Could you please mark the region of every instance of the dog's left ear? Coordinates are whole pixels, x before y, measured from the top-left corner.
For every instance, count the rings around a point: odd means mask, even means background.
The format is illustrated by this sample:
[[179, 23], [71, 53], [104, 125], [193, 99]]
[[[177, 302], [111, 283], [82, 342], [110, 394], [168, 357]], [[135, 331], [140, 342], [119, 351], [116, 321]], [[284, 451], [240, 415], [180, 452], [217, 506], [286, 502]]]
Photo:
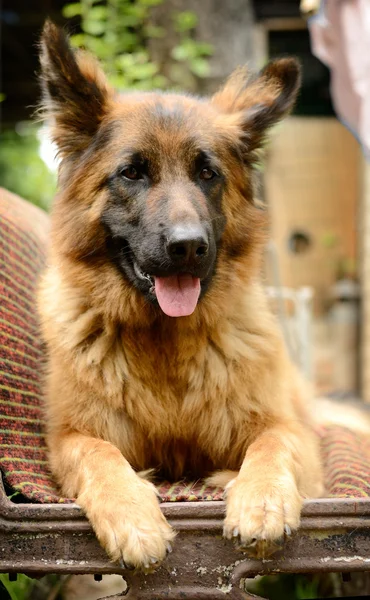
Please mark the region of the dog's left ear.
[[272, 61], [255, 77], [251, 78], [246, 67], [237, 69], [230, 77], [223, 88], [213, 96], [212, 101], [222, 112], [232, 116], [229, 122], [241, 129], [247, 150], [254, 151], [261, 146], [268, 129], [289, 113], [293, 106], [300, 86], [300, 66], [297, 60], [293, 58], [285, 58]]

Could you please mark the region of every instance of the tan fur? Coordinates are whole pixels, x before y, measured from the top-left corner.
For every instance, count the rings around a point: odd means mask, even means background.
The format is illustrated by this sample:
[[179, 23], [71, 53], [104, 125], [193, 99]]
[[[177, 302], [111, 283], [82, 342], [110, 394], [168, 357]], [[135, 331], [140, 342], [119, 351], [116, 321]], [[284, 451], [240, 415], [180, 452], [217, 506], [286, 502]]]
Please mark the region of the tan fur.
[[[101, 543], [114, 560], [121, 558], [136, 566], [147, 567], [163, 559], [174, 534], [161, 513], [153, 485], [139, 477], [137, 471], [160, 467], [175, 480], [190, 470], [197, 478], [225, 468], [237, 472], [228, 487], [224, 536], [239, 535], [246, 546], [253, 539], [270, 541], [284, 534], [284, 527], [298, 527], [303, 497], [318, 496], [323, 489], [318, 444], [310, 422], [310, 396], [286, 354], [278, 325], [269, 310], [259, 275], [261, 256], [266, 234], [266, 215], [252, 204], [251, 174], [226, 150], [231, 139], [236, 142], [242, 125], [230, 122], [224, 94], [215, 97], [213, 104], [171, 94], [159, 98], [169, 109], [179, 103], [188, 115], [186, 125], [166, 134], [150, 116], [159, 97], [154, 93], [143, 95], [131, 94], [119, 99], [109, 98], [99, 124], [116, 123], [113, 137], [102, 152], [99, 146], [77, 159], [64, 161], [61, 167], [62, 190], [56, 200], [52, 217], [52, 244], [48, 265], [40, 289], [40, 313], [50, 356], [47, 390], [48, 436], [51, 468], [65, 495], [75, 497], [89, 518]], [[108, 196], [100, 185], [115, 163], [123, 139], [138, 139], [142, 128], [154, 131], [163, 182], [181, 172], [188, 155], [181, 156], [181, 148], [190, 133], [199, 132], [215, 146], [230, 179], [223, 207], [227, 221], [212, 287], [189, 318], [169, 318], [148, 303], [103, 256], [104, 235], [98, 221]], [[260, 88], [269, 87], [264, 79], [252, 89], [243, 104], [255, 105]], [[151, 218], [156, 218], [157, 198], [154, 192], [147, 200]], [[52, 113], [64, 132], [63, 112], [53, 106]], [[175, 200], [175, 212], [186, 208], [179, 195]], [[274, 77], [267, 98], [275, 94], [276, 84]], [[96, 83], [108, 93], [99, 73]], [[125, 115], [125, 132], [119, 127]]]

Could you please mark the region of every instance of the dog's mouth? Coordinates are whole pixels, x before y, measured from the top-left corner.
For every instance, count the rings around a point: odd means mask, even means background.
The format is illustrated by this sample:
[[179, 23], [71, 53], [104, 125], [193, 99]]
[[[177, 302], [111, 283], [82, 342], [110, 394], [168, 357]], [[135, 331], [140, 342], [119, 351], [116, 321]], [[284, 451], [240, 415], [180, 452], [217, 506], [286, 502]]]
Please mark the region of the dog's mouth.
[[137, 262], [133, 258], [133, 269], [137, 278], [143, 284], [149, 287], [149, 294], [156, 299], [161, 309], [167, 316], [176, 317], [188, 316], [193, 313], [197, 305], [201, 290], [201, 285], [200, 278], [194, 276], [189, 273], [182, 273], [160, 277], [145, 273], [139, 266]]
[[180, 269], [169, 262], [158, 260], [158, 257], [147, 257], [144, 263], [140, 261], [128, 241], [122, 237], [109, 235], [106, 240], [107, 248], [113, 262], [119, 270], [142, 295], [151, 303], [160, 307], [163, 313], [171, 317], [183, 317], [191, 315], [196, 309], [200, 297], [204, 295], [208, 288], [214, 273], [214, 262], [191, 267], [192, 273], [189, 268]]
[[148, 274], [143, 272], [135, 260], [132, 258], [133, 269], [136, 276], [140, 281], [150, 286], [150, 291], [154, 290], [154, 278]]
[[187, 273], [183, 273], [164, 277], [155, 277], [154, 280], [156, 297], [163, 312], [169, 316], [174, 317], [188, 316], [193, 313], [197, 305], [201, 290], [200, 278], [195, 277]]

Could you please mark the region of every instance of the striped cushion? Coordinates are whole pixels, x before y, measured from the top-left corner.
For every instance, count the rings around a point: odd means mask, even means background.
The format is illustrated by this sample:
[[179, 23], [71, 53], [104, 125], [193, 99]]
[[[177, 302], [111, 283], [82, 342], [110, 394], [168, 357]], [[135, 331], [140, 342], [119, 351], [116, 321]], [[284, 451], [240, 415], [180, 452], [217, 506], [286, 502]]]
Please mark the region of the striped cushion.
[[[46, 447], [43, 432], [42, 390], [41, 385], [45, 354], [39, 335], [35, 306], [35, 296], [38, 276], [44, 264], [48, 227], [48, 219], [45, 213], [6, 191], [0, 189], [0, 398], [0, 467], [9, 490], [22, 495], [27, 501], [46, 502], [67, 502], [71, 500], [61, 498], [48, 471]], [[370, 495], [370, 439], [358, 437], [346, 429], [333, 427], [323, 430], [323, 452], [329, 496], [361, 497]], [[222, 498], [222, 490], [208, 488], [201, 482], [171, 484], [164, 482], [158, 484], [159, 492], [164, 501], [218, 500]]]
[[366, 497], [370, 496], [370, 436], [358, 435], [347, 429], [336, 426], [333, 426], [323, 429], [322, 446], [322, 450], [325, 467], [325, 484], [328, 491], [328, 495], [332, 497]]
[[44, 263], [48, 228], [48, 219], [45, 213], [14, 195], [0, 189], [0, 261], [1, 265], [0, 288], [0, 401], [1, 405], [0, 426], [0, 466], [7, 484], [31, 499], [40, 499], [54, 501], [56, 497], [47, 469], [44, 437], [42, 431], [42, 405], [41, 382], [42, 364], [45, 354], [39, 337], [35, 306], [35, 295], [38, 275]]

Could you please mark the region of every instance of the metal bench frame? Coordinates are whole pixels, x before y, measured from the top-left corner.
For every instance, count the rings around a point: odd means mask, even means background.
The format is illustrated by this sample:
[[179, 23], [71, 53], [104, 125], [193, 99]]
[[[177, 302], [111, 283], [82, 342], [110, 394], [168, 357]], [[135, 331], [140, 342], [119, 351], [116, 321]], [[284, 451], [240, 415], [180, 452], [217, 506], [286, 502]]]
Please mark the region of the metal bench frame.
[[[90, 525], [79, 506], [75, 504], [16, 504], [11, 502], [1, 485], [0, 492], [0, 571], [11, 574], [22, 573], [32, 576], [40, 576], [48, 573], [71, 574], [122, 574], [129, 587], [123, 594], [125, 598], [145, 600], [168, 599], [211, 600], [237, 600], [257, 598], [244, 592], [244, 579], [266, 574], [285, 573], [353, 572], [370, 570], [370, 499], [324, 499], [305, 501], [300, 530], [285, 540], [282, 547], [272, 556], [263, 560], [250, 559], [222, 537], [222, 525], [225, 507], [224, 503], [215, 501], [205, 502], [162, 503], [162, 511], [178, 533], [173, 546], [173, 551], [155, 572], [147, 575], [128, 571], [109, 561], [97, 540]], [[123, 598], [119, 595], [110, 598]]]

